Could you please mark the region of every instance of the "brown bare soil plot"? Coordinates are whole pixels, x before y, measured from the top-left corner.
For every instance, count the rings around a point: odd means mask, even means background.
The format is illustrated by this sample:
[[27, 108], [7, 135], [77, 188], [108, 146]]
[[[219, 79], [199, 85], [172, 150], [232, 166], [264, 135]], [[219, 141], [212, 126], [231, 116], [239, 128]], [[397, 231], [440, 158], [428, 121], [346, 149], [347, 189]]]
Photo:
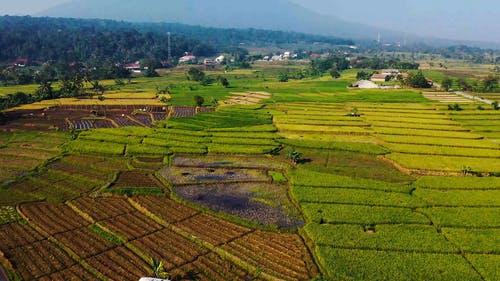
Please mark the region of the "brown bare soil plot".
[[11, 224], [0, 225], [0, 241], [2, 241], [0, 244], [0, 251], [3, 252], [19, 247], [25, 246], [44, 239], [44, 237], [37, 233], [34, 229], [27, 225], [21, 225], [17, 223], [9, 223]]
[[153, 125], [153, 118], [150, 114], [146, 114], [140, 113], [142, 114], [134, 114], [129, 117], [135, 120], [142, 125], [146, 126], [147, 127], [152, 127]]
[[116, 245], [102, 238], [95, 233], [87, 227], [83, 227], [74, 230], [58, 234], [53, 237], [63, 244], [68, 247], [73, 251], [81, 258], [88, 258], [96, 255], [111, 249], [115, 247]]
[[150, 272], [150, 265], [136, 255], [124, 246], [120, 246], [85, 260], [88, 264], [108, 278], [112, 280], [137, 280], [141, 277], [147, 276]]
[[83, 212], [89, 215], [90, 218], [95, 221], [101, 221], [119, 216], [125, 214], [130, 213], [136, 210], [125, 200], [121, 198], [114, 197], [104, 198], [100, 198], [82, 197], [75, 200], [71, 201], [71, 204]]
[[81, 266], [80, 265], [76, 265], [69, 268], [63, 270], [38, 279], [38, 281], [59, 281], [76, 280], [85, 281], [98, 280], [97, 278], [87, 271]]
[[66, 205], [61, 203], [60, 204], [42, 203], [34, 203], [22, 205], [19, 208], [21, 212], [29, 222], [31, 222], [50, 235], [54, 235], [60, 233], [76, 229], [88, 225], [79, 215]]
[[198, 213], [198, 212], [190, 208], [176, 202], [166, 197], [154, 196], [141, 196], [132, 198], [132, 200], [143, 208], [159, 217], [169, 223], [173, 223], [181, 221], [194, 215]]
[[168, 229], [163, 229], [132, 242], [133, 245], [150, 254], [155, 258], [166, 262], [165, 267], [169, 270], [193, 261], [201, 255], [205, 254], [209, 251], [178, 234]]
[[172, 112], [171, 116], [174, 117], [193, 117], [196, 113], [196, 107], [188, 106], [173, 106], [172, 108]]
[[227, 251], [245, 261], [256, 266], [269, 273], [286, 280], [308, 280], [317, 275], [317, 270], [303, 242], [299, 236], [295, 234], [282, 234], [260, 231], [256, 231], [233, 241], [222, 247]]
[[125, 236], [127, 239], [132, 240], [145, 236], [151, 233], [162, 229], [162, 226], [158, 224], [141, 213], [136, 211], [115, 217], [101, 222], [104, 224], [115, 232], [119, 233]]
[[107, 181], [113, 176], [107, 171], [100, 171], [84, 165], [84, 163], [79, 165], [71, 163], [64, 161], [59, 161], [49, 164], [48, 168], [58, 171], [64, 172], [70, 174], [76, 175], [80, 175], [88, 178], [100, 181]]
[[42, 240], [37, 242], [10, 250], [5, 255], [12, 264], [15, 269], [20, 273], [24, 280], [34, 280], [63, 270], [73, 266], [77, 263], [66, 253], [55, 244], [47, 240]]
[[117, 181], [112, 185], [112, 188], [135, 187], [146, 188], [161, 188], [162, 186], [158, 180], [152, 174], [135, 171], [125, 171], [120, 174]]
[[181, 280], [191, 280], [193, 275], [197, 276], [202, 281], [235, 280], [253, 280], [258, 281], [263, 279], [253, 277], [253, 273], [252, 273], [242, 269], [228, 261], [221, 258], [213, 253], [208, 253], [207, 255], [201, 256], [195, 261], [193, 263], [187, 264], [179, 268], [172, 271], [171, 275], [174, 279], [177, 278]]
[[250, 229], [207, 214], [200, 214], [176, 224], [176, 226], [185, 231], [210, 243], [214, 245], [218, 245], [226, 243], [251, 231]]

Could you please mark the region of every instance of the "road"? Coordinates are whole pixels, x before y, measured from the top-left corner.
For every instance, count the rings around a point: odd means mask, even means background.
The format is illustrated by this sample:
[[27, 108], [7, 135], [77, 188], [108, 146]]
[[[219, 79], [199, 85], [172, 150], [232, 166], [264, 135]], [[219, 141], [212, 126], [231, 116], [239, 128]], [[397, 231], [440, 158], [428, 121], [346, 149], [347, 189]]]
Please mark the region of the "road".
[[475, 101], [479, 101], [485, 103], [489, 105], [492, 105], [493, 103], [494, 102], [483, 98], [477, 97], [463, 92], [457, 91], [452, 92], [454, 93], [465, 98], [470, 99]]

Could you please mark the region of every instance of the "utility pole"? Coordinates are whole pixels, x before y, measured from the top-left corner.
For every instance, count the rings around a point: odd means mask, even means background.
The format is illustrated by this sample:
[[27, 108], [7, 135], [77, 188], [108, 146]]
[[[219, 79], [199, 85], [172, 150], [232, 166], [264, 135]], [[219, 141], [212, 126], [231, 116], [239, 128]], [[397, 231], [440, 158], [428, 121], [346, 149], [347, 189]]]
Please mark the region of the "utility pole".
[[172, 55], [171, 50], [172, 52], [171, 43], [171, 32], [169, 32], [167, 33], [168, 37], [168, 62], [171, 63], [172, 63]]

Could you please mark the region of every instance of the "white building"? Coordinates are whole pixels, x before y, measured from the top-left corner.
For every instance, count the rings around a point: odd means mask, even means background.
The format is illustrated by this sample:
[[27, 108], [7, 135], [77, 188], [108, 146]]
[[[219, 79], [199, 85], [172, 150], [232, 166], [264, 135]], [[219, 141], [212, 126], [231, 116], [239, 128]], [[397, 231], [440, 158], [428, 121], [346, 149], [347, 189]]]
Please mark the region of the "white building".
[[219, 64], [223, 62], [225, 60], [225, 56], [221, 55], [216, 58], [215, 59], [215, 63]]
[[188, 55], [181, 57], [179, 60], [179, 64], [186, 63], [195, 63], [197, 58], [196, 56], [192, 55]]

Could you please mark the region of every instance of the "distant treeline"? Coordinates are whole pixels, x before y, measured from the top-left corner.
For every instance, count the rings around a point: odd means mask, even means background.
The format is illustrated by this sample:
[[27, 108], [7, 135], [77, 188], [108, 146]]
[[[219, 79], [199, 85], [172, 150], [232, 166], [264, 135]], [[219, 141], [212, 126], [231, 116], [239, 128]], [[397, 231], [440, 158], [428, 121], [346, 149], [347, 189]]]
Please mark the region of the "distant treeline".
[[500, 63], [500, 54], [498, 50], [484, 49], [476, 47], [465, 46], [464, 44], [459, 46], [452, 46], [444, 48], [428, 48], [424, 50], [424, 53], [433, 54], [438, 54], [442, 55], [445, 59], [457, 59], [475, 63], [481, 63], [496, 64]]
[[179, 24], [153, 23], [142, 24], [103, 20], [70, 19], [58, 18], [42, 18], [3, 16], [0, 20], [0, 61], [6, 62], [20, 58], [27, 58], [32, 61], [46, 62], [60, 60], [86, 62], [96, 61], [129, 62], [143, 59], [147, 57], [152, 57], [158, 60], [166, 60], [168, 56], [168, 32], [172, 33], [172, 57], [181, 57], [186, 51], [199, 56], [212, 56], [230, 46], [238, 46], [242, 44], [249, 44], [261, 46], [289, 43], [312, 43], [316, 42], [332, 44], [353, 44], [351, 40], [338, 39], [329, 37], [288, 32], [258, 30], [254, 29], [228, 29], [206, 28]]
[[410, 70], [414, 70], [419, 68], [419, 64], [414, 62], [402, 61], [399, 59], [392, 58], [392, 59], [375, 58], [359, 57], [356, 61], [352, 63], [352, 68], [369, 69], [375, 69], [373, 70], [382, 69], [395, 69]]
[[[20, 58], [26, 58], [32, 61], [44, 62], [51, 61], [77, 61], [85, 63], [103, 61], [116, 63], [123, 62], [130, 62], [143, 59], [147, 57], [153, 57], [159, 59], [168, 59], [168, 37], [166, 32], [151, 32], [135, 28], [129, 24], [111, 21], [89, 20], [20, 17], [0, 16], [0, 61], [6, 62]], [[174, 33], [172, 43], [172, 55], [178, 57], [185, 52], [197, 51], [199, 55], [213, 55], [216, 51], [213, 47], [198, 40], [190, 38]]]

